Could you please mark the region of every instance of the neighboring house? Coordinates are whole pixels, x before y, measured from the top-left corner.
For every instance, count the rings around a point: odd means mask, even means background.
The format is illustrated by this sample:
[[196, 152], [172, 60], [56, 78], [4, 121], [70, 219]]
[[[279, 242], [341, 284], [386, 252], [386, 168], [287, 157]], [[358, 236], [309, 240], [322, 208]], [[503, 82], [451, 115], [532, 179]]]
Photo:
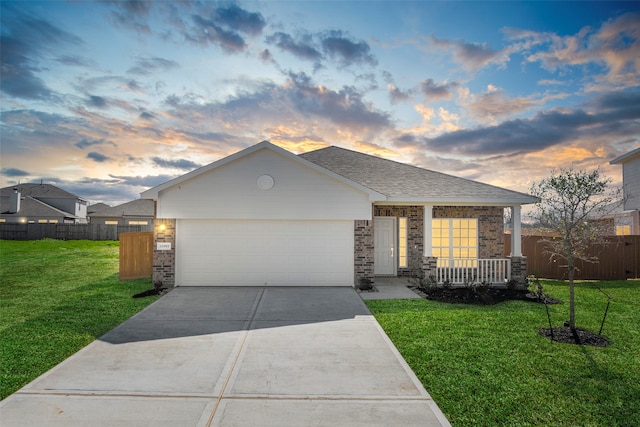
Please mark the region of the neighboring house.
[[140, 199], [128, 202], [112, 207], [105, 205], [102, 207], [98, 206], [92, 207], [92, 211], [89, 215], [90, 221], [93, 224], [118, 225], [153, 225], [154, 219], [154, 204], [153, 200]]
[[110, 205], [100, 202], [88, 206], [87, 211], [87, 216], [91, 218], [92, 214], [96, 213], [100, 211], [111, 207]]
[[84, 199], [50, 184], [18, 184], [0, 189], [0, 222], [9, 223], [86, 223], [88, 201]]
[[[297, 285], [354, 286], [363, 278], [374, 279], [378, 276], [416, 276], [422, 271], [438, 280], [458, 283], [481, 281], [504, 284], [509, 279], [524, 280], [526, 276], [526, 259], [521, 252], [520, 206], [537, 201], [533, 196], [336, 147], [329, 147], [297, 156], [266, 141], [143, 192], [141, 196], [157, 202], [153, 280], [171, 286]], [[506, 207], [512, 210], [512, 255], [504, 259], [503, 211]]]
[[614, 221], [615, 231], [617, 235], [640, 235], [640, 147], [610, 161], [610, 164], [622, 164], [623, 188], [623, 194], [624, 198], [623, 205], [617, 208], [612, 215]]

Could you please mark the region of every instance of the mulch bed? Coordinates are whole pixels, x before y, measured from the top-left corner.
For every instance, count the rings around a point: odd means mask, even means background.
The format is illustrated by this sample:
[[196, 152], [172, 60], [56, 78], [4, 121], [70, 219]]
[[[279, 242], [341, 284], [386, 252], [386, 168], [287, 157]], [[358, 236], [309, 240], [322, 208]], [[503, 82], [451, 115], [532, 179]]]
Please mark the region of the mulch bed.
[[540, 295], [527, 290], [515, 289], [498, 289], [494, 288], [484, 289], [483, 290], [463, 287], [455, 288], [448, 288], [440, 287], [431, 289], [427, 289], [416, 287], [411, 287], [412, 290], [427, 299], [432, 300], [449, 303], [473, 304], [482, 305], [491, 305], [511, 300], [518, 300], [551, 304], [561, 304], [562, 302], [544, 294]]
[[588, 345], [602, 347], [608, 346], [609, 342], [607, 338], [601, 335], [596, 334], [596, 333], [581, 329], [577, 329], [573, 330], [569, 327], [557, 327], [553, 328], [544, 328], [539, 330], [539, 334], [554, 341], [562, 343]]

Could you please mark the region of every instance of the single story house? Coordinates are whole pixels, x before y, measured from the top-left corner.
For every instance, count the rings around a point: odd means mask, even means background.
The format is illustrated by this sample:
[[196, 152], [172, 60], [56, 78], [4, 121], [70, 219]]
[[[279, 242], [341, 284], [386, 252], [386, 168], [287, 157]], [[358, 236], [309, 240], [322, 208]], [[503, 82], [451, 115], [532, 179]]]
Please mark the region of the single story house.
[[155, 210], [154, 201], [146, 199], [138, 199], [111, 207], [107, 205], [102, 206], [90, 207], [89, 220], [91, 224], [118, 225], [142, 225], [147, 226], [153, 225], [155, 215], [154, 208]]
[[[526, 259], [521, 252], [521, 205], [536, 202], [533, 196], [333, 146], [296, 155], [265, 141], [143, 192], [141, 197], [156, 201], [156, 211], [153, 280], [167, 286], [301, 285], [320, 286], [356, 286], [362, 278], [414, 276], [421, 272], [442, 282], [459, 283], [477, 282], [504, 283], [510, 279], [525, 281]], [[503, 212], [505, 208], [512, 210], [512, 254], [504, 258]]]
[[87, 222], [87, 211], [88, 201], [83, 198], [50, 184], [33, 183], [20, 184], [0, 189], [0, 223], [41, 223], [82, 224]]

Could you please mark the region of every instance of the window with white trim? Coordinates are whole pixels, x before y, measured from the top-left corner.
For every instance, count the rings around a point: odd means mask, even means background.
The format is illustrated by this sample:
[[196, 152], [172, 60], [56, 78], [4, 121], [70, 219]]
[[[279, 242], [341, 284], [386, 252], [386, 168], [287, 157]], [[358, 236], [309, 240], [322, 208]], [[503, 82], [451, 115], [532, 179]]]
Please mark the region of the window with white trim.
[[433, 256], [438, 258], [437, 263], [438, 267], [477, 267], [478, 251], [478, 219], [432, 219], [432, 244]]
[[408, 222], [406, 217], [399, 217], [398, 220], [398, 267], [402, 268], [406, 268], [408, 265], [407, 247], [408, 245]]

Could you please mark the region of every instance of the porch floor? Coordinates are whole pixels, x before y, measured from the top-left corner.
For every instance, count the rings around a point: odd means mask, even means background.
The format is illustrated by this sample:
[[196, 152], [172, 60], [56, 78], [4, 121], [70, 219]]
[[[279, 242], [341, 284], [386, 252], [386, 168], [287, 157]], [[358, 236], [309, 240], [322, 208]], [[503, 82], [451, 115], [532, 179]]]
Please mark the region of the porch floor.
[[358, 292], [363, 300], [399, 299], [416, 299], [421, 297], [412, 291], [406, 286], [410, 284], [407, 277], [376, 277], [373, 284], [377, 292], [366, 292], [368, 291]]

